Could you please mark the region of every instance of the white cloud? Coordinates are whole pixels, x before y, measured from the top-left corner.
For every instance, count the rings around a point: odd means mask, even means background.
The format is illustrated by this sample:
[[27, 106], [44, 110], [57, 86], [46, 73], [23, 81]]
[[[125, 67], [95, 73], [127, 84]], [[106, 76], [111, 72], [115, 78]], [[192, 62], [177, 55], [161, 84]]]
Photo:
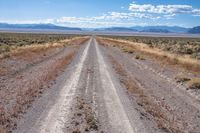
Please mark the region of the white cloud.
[[[128, 8], [126, 12], [110, 12], [103, 14], [99, 16], [83, 17], [68, 16], [64, 16], [59, 18], [54, 18], [38, 20], [28, 21], [11, 21], [10, 22], [15, 23], [24, 23], [28, 24], [37, 23], [50, 23], [64, 26], [87, 27], [99, 27], [118, 26], [125, 26], [140, 25], [144, 25], [148, 23], [152, 25], [159, 21], [156, 20], [163, 18], [166, 19], [172, 19], [178, 14], [190, 14], [194, 16], [200, 16], [200, 9], [196, 9], [189, 5], [159, 5], [145, 4], [141, 5], [134, 2], [129, 5], [129, 10]], [[4, 22], [8, 22], [10, 21], [4, 21]]]
[[[19, 24], [29, 24], [50, 23], [58, 25], [66, 26], [81, 27], [100, 27], [119, 26], [127, 26], [138, 25], [138, 23], [134, 23], [134, 20], [139, 19], [145, 18], [148, 19], [154, 19], [152, 20], [159, 19], [159, 17], [157, 16], [153, 16], [150, 14], [142, 13], [126, 12], [108, 12], [108, 13], [100, 15], [101, 16], [85, 17], [77, 17], [71, 16], [73, 17], [68, 16], [64, 17], [47, 19], [40, 20], [22, 21], [11, 21], [12, 23]], [[3, 21], [6, 22], [11, 23], [8, 21]], [[143, 25], [143, 23], [140, 23], [140, 25]]]
[[133, 3], [131, 3], [129, 7], [129, 10], [133, 12], [153, 13], [158, 14], [187, 14], [196, 15], [200, 15], [200, 9], [196, 9], [194, 8], [190, 5], [156, 5], [156, 6], [149, 4], [142, 4], [144, 5], [135, 4], [135, 2]]
[[144, 12], [146, 12], [151, 10], [153, 10], [151, 9], [155, 7], [150, 4], [139, 5], [134, 3], [132, 3], [131, 5], [130, 3], [129, 10], [131, 11]]
[[[155, 17], [150, 14], [140, 13], [129, 12], [127, 13], [121, 12], [109, 12], [106, 14], [104, 14], [100, 16], [90, 17], [63, 17], [55, 19], [48, 19], [48, 23], [49, 22], [60, 25], [69, 26], [69, 25], [81, 27], [98, 27], [113, 26], [134, 25], [134, 22], [131, 20], [138, 19], [146, 18], [149, 19], [159, 19], [159, 17], [157, 16]], [[44, 20], [44, 22], [47, 22], [47, 20]]]
[[132, 12], [124, 13], [116, 12], [112, 12], [105, 18], [114, 19], [124, 19], [139, 18], [144, 18], [153, 19], [154, 18], [151, 14], [139, 13]]
[[164, 18], [169, 19], [173, 19], [173, 17], [177, 14], [167, 14], [162, 16], [164, 16]]

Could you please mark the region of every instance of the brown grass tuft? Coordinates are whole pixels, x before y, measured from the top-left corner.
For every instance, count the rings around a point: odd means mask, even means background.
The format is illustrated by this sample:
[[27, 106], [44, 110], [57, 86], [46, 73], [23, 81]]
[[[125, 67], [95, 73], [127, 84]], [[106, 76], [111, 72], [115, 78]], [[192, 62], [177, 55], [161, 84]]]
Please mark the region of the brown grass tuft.
[[137, 54], [135, 57], [135, 59], [141, 60], [145, 60], [145, 58], [141, 55]]
[[190, 80], [190, 78], [188, 78], [185, 74], [181, 73], [177, 74], [177, 76], [175, 78], [175, 79], [177, 83], [181, 83], [186, 82]]
[[194, 78], [189, 81], [188, 82], [189, 89], [200, 89], [200, 78]]
[[[57, 42], [52, 42], [39, 44], [35, 43], [30, 45], [16, 46], [8, 46], [6, 47], [8, 50], [1, 52], [0, 53], [0, 59], [5, 58], [7, 58], [13, 56], [26, 56], [30, 53], [37, 53], [45, 51], [51, 49], [60, 48], [65, 47], [71, 45], [78, 45], [82, 44], [88, 40], [88, 37], [72, 37], [74, 38], [61, 40]], [[2, 47], [1, 49], [3, 49]]]

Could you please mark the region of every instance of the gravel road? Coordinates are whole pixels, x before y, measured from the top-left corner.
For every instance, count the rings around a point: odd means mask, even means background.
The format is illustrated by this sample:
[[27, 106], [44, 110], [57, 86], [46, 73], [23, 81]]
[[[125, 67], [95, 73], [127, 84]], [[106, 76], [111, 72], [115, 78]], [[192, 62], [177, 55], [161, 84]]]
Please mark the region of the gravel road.
[[[167, 132], [167, 131], [160, 129], [153, 118], [153, 116], [147, 113], [147, 117], [143, 118], [145, 111], [128, 92], [125, 86], [121, 84], [119, 76], [115, 71], [108, 55], [111, 54], [116, 58], [124, 60], [121, 55], [117, 55], [116, 51], [110, 49], [106, 49], [97, 43], [96, 39], [92, 36], [88, 42], [80, 48], [78, 53], [75, 58], [62, 74], [56, 79], [56, 83], [49, 89], [44, 92], [42, 96], [35, 101], [24, 116], [18, 123], [18, 128], [12, 132], [17, 133], [69, 133], [89, 132], [96, 133], [148, 133]], [[144, 81], [150, 76], [148, 70], [141, 70], [136, 67], [130, 73]], [[148, 89], [148, 83], [151, 90], [154, 87], [161, 88], [162, 86], [156, 87], [160, 84], [150, 81], [154, 78], [144, 84]], [[183, 105], [178, 107], [183, 107], [187, 106], [185, 113], [189, 113], [189, 106], [197, 114], [199, 115], [199, 109], [192, 106]], [[140, 70], [147, 74], [145, 78], [138, 74]], [[161, 95], [166, 96], [168, 92], [162, 91], [155, 95]], [[198, 118], [194, 118], [192, 114], [191, 117], [197, 121], [197, 125], [200, 122]], [[174, 106], [180, 102], [181, 98], [178, 98], [179, 101], [173, 102]], [[187, 100], [183, 100], [183, 103], [191, 104]], [[128, 60], [121, 63], [123, 63], [128, 66]], [[127, 69], [132, 68], [134, 65], [130, 65]], [[169, 84], [168, 82], [161, 85]], [[170, 99], [166, 102], [171, 102]], [[192, 123], [190, 118], [190, 122]]]

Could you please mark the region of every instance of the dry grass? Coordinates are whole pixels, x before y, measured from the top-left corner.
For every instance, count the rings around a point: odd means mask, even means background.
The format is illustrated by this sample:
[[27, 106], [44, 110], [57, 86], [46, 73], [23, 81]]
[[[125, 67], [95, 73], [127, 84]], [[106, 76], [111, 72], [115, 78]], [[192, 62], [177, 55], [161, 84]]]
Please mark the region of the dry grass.
[[182, 73], [178, 73], [175, 78], [175, 79], [177, 83], [181, 83], [186, 82], [190, 80], [190, 78], [188, 78], [188, 76]]
[[4, 58], [0, 59], [0, 76], [4, 76], [8, 77], [8, 76], [12, 77], [13, 73], [15, 76], [15, 74], [24, 70], [31, 65], [32, 66], [37, 64], [44, 60], [48, 59], [53, 56], [62, 52], [64, 48], [70, 46], [69, 48], [71, 49], [77, 48], [82, 44], [88, 40], [88, 38], [86, 37], [82, 37], [76, 38], [75, 36], [75, 38], [68, 40], [64, 40], [61, 42], [60, 42], [49, 44], [43, 45], [45, 44], [40, 44], [30, 45], [19, 47], [15, 49], [8, 53], [3, 53], [4, 55], [6, 54], [10, 55], [6, 58]]
[[144, 56], [137, 54], [135, 57], [135, 59], [141, 60], [145, 60]]
[[125, 46], [120, 48], [122, 49], [122, 50], [127, 53], [132, 54], [135, 52], [131, 47]]
[[77, 96], [75, 106], [72, 107], [72, 110], [73, 114], [70, 120], [71, 122], [70, 126], [68, 126], [67, 131], [68, 132], [97, 132], [99, 128], [99, 124], [98, 120], [95, 116], [95, 113], [91, 106], [90, 101], [88, 101], [81, 96]]
[[16, 99], [15, 103], [11, 109], [12, 110], [8, 110], [2, 107], [1, 112], [0, 122], [3, 127], [1, 128], [5, 128], [9, 130], [12, 129], [14, 129], [16, 126], [15, 119], [19, 118], [20, 114], [23, 114], [26, 110], [31, 104], [35, 99], [37, 97], [41, 95], [43, 91], [43, 87], [49, 83], [49, 82], [54, 80], [57, 77], [58, 73], [65, 69], [66, 65], [68, 65], [74, 57], [75, 53], [74, 52], [70, 54], [69, 54], [66, 56], [58, 59], [47, 69], [43, 72], [40, 73], [44, 73], [39, 75], [38, 76], [38, 77], [34, 79], [29, 80], [24, 83], [22, 82], [26, 88], [20, 88], [20, 89], [17, 93]]
[[134, 51], [140, 52], [143, 55], [151, 57], [156, 59], [157, 60], [164, 62], [169, 64], [178, 65], [181, 67], [186, 68], [184, 69], [190, 70], [194, 72], [200, 73], [200, 61], [196, 59], [191, 58], [187, 56], [174, 54], [167, 52], [157, 48], [151, 48], [147, 45], [142, 43], [136, 43], [128, 41], [113, 39], [109, 38], [105, 38], [99, 37], [98, 39], [100, 43], [105, 45], [108, 46], [112, 46], [114, 45], [120, 48], [126, 46], [127, 46], [133, 50]]
[[33, 53], [37, 53], [46, 51], [50, 49], [61, 48], [71, 45], [79, 45], [83, 43], [89, 39], [85, 37], [76, 37], [74, 38], [73, 38], [69, 40], [62, 40], [62, 41], [50, 44], [49, 43], [47, 44], [43, 44], [29, 45], [22, 47], [17, 48], [12, 50], [11, 51], [10, 55], [12, 56], [16, 56], [18, 55], [22, 56], [32, 52]]
[[[14, 81], [10, 84], [8, 88], [10, 90], [5, 92], [6, 88], [1, 89], [0, 90], [1, 94], [0, 97], [2, 100], [0, 103], [0, 131], [9, 131], [16, 128], [16, 120], [30, 107], [32, 102], [39, 96], [43, 93], [43, 89], [50, 86], [51, 81], [54, 81], [59, 74], [61, 72], [65, 69], [67, 65], [71, 62], [77, 51], [77, 49], [72, 49], [72, 53], [63, 53], [62, 51], [57, 54], [49, 59], [49, 60], [45, 60], [45, 59], [41, 61], [41, 64], [36, 65], [36, 69], [39, 69], [37, 73], [34, 68], [35, 67], [31, 67], [28, 72], [30, 71], [31, 75], [30, 78], [25, 76], [29, 76], [25, 73], [17, 73], [16, 78], [13, 78]], [[87, 38], [75, 38], [69, 41], [68, 41], [61, 44], [59, 43], [50, 45], [46, 45], [40, 46], [42, 45], [26, 46], [22, 47], [17, 50], [16, 54], [11, 55], [17, 57], [21, 56], [23, 57], [29, 53], [33, 53], [28, 55], [31, 55], [24, 58], [31, 58], [37, 53], [40, 59], [43, 54], [39, 54], [40, 53], [44, 53], [49, 49], [56, 50], [54, 49], [59, 48], [64, 49], [64, 47], [70, 45], [74, 45], [78, 46], [77, 48], [83, 43], [89, 39]], [[31, 64], [34, 62], [31, 60], [27, 63]], [[42, 63], [44, 61], [46, 61], [46, 64]], [[6, 98], [9, 97], [9, 99]]]
[[157, 48], [163, 50], [161, 51], [166, 51], [170, 53], [181, 55], [186, 55], [192, 58], [199, 59], [200, 59], [200, 52], [199, 54], [200, 48], [200, 39], [198, 38], [177, 37], [156, 37], [138, 36], [104, 36], [110, 38], [123, 40], [135, 43], [141, 43], [145, 44], [151, 48]]
[[[139, 105], [144, 108], [146, 112], [152, 115], [159, 128], [165, 131], [170, 132], [177, 133], [182, 132], [184, 131], [186, 127], [184, 123], [174, 116], [173, 113], [165, 103], [158, 103], [152, 98], [141, 88], [138, 85], [134, 79], [128, 75], [126, 71], [121, 64], [119, 64], [110, 54], [110, 58], [112, 62], [113, 66], [115, 70], [120, 76], [120, 80], [123, 85], [125, 85], [125, 86], [130, 93], [133, 94], [136, 99], [138, 105]], [[162, 109], [165, 109], [168, 108], [167, 113]]]
[[73, 38], [79, 37], [83, 37], [84, 36], [74, 35], [54, 34], [43, 34], [25, 33], [0, 33], [0, 57], [2, 58], [6, 58], [10, 56], [10, 51], [18, 48], [21, 47], [33, 45], [40, 45], [53, 44], [58, 42], [62, 42], [64, 40], [71, 40]]
[[188, 82], [189, 89], [200, 89], [200, 78], [194, 78], [189, 81]]
[[9, 50], [8, 50], [4, 52], [0, 53], [0, 59], [7, 58], [13, 56], [19, 56], [17, 55], [24, 56], [22, 55], [28, 56], [25, 54], [32, 53], [36, 53], [45, 51], [51, 49], [60, 48], [65, 47], [69, 45], [75, 45], [80, 44], [88, 40], [88, 37], [74, 37], [70, 39], [59, 40], [61, 41], [51, 43], [37, 44], [26, 45], [20, 46], [9, 46]]

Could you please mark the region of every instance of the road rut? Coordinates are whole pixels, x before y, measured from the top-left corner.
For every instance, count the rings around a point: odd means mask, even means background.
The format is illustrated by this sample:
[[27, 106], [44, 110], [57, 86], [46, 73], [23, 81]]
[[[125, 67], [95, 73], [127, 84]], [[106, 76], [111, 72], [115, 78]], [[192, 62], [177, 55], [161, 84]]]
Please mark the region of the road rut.
[[68, 67], [63, 74], [58, 77], [57, 82], [52, 88], [45, 92], [42, 97], [35, 101], [32, 106], [18, 123], [18, 128], [13, 132], [18, 133], [50, 133], [79, 132], [124, 133], [150, 133], [161, 132], [155, 125], [155, 122], [147, 120], [141, 120], [141, 113], [138, 108], [140, 108], [135, 101], [130, 100], [129, 96], [124, 86], [121, 85], [119, 80], [117, 77], [108, 58], [102, 49], [97, 43], [95, 38], [93, 36], [85, 45], [81, 47], [78, 54], [74, 60]]

